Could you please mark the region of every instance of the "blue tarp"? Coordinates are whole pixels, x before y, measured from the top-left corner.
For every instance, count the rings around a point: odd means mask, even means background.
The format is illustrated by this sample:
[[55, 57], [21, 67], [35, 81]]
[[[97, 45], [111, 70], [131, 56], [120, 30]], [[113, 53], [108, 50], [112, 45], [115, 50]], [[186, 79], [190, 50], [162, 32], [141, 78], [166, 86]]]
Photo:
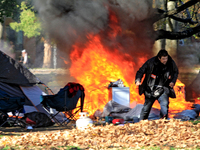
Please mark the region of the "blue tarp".
[[[121, 118], [125, 120], [126, 121], [132, 120], [136, 120], [139, 121], [141, 111], [143, 107], [143, 104], [138, 104], [133, 108], [128, 107], [117, 103], [117, 102], [110, 100], [105, 106], [102, 115], [102, 117], [108, 116], [112, 116], [114, 118]], [[187, 120], [194, 120], [198, 118], [199, 116], [200, 109], [200, 105], [198, 104], [194, 104], [193, 107], [193, 109], [189, 110], [185, 110], [181, 112], [174, 115], [175, 120], [176, 119], [180, 119], [184, 121]], [[160, 109], [157, 109], [152, 107], [152, 108], [149, 115], [148, 120], [153, 120], [160, 119]]]

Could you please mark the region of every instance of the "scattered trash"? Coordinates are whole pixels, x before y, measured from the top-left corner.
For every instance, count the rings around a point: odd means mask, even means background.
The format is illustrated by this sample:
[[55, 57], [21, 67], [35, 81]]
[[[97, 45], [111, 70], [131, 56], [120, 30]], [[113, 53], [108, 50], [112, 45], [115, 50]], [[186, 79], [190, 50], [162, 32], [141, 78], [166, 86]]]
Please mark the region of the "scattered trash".
[[124, 119], [114, 119], [113, 118], [112, 123], [116, 125], [120, 124], [124, 124]]
[[105, 118], [105, 122], [110, 123], [112, 123], [113, 117], [109, 116], [106, 116]]
[[113, 87], [125, 87], [122, 80], [120, 79], [118, 79], [118, 80], [114, 82], [110, 82], [110, 85], [109, 83], [108, 88]]
[[28, 130], [32, 130], [34, 128], [31, 126], [27, 126], [26, 129]]

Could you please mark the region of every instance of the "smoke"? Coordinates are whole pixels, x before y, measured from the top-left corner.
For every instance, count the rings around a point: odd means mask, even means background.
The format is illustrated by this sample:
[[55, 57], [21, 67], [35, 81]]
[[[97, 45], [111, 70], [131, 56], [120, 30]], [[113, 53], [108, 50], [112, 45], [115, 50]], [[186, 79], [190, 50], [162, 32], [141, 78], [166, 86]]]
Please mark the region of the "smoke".
[[[86, 36], [90, 33], [97, 34], [100, 30], [104, 30], [108, 18], [107, 17], [108, 11], [101, 2], [99, 2], [88, 0], [55, 0], [57, 1], [51, 0], [47, 0], [41, 1], [37, 0], [35, 3], [35, 7], [38, 11], [43, 24], [44, 28], [51, 38], [56, 41], [57, 45], [63, 45], [64, 49], [64, 51], [69, 51], [70, 47], [76, 42], [83, 42], [88, 39], [87, 38]], [[60, 49], [63, 50], [63, 48]]]
[[[36, 0], [34, 4], [36, 9], [39, 13], [44, 28], [49, 37], [54, 40], [57, 44], [58, 48], [63, 52], [69, 54], [71, 50], [71, 46], [76, 43], [83, 44], [88, 40], [88, 34], [97, 34], [101, 33], [104, 40], [103, 42], [112, 48], [116, 43], [114, 42], [119, 42], [124, 48], [121, 51], [125, 52], [132, 55], [138, 51], [143, 52], [146, 54], [150, 54], [154, 41], [154, 37], [153, 24], [149, 18], [154, 14], [154, 10], [152, 7], [152, 0], [136, 0], [132, 1], [128, 0], [98, 0], [100, 1], [92, 0], [44, 0], [42, 1]], [[122, 29], [122, 33], [117, 36], [116, 41], [110, 40], [107, 36], [107, 32], [111, 30], [109, 16], [113, 12], [117, 17], [119, 21], [119, 25]]]
[[[72, 49], [74, 44], [78, 45], [84, 50], [85, 43], [88, 41], [88, 35], [90, 34], [94, 35], [97, 34], [101, 36], [102, 41], [101, 41], [104, 45], [108, 46], [110, 51], [118, 49], [121, 53], [126, 55], [122, 56], [124, 60], [130, 59], [139, 66], [134, 66], [133, 70], [138, 68], [143, 64], [140, 64], [140, 58], [143, 57], [149, 58], [153, 55], [152, 51], [155, 40], [156, 35], [154, 31], [152, 19], [156, 12], [152, 6], [153, 0], [34, 0], [35, 9], [37, 10], [42, 22], [45, 31], [52, 40], [56, 43], [59, 50], [60, 55], [68, 61], [69, 61], [69, 55]], [[192, 66], [199, 62], [199, 55], [198, 50], [200, 49], [195, 46], [191, 47], [184, 47], [178, 50], [178, 59], [182, 60], [179, 66]], [[117, 26], [115, 25], [120, 26], [121, 30], [114, 39], [110, 39], [109, 33], [115, 32], [113, 26]], [[118, 21], [116, 22], [111, 19], [111, 14], [114, 14], [117, 18]], [[161, 5], [159, 3], [155, 5]], [[81, 50], [80, 53], [81, 56]]]
[[[195, 67], [194, 66], [198, 65], [200, 61], [200, 43], [198, 42], [194, 42], [191, 44], [186, 44], [182, 46], [179, 46], [177, 53], [178, 62], [178, 66], [182, 68], [183, 72], [185, 72], [185, 74], [184, 73], [183, 79], [185, 80], [185, 84], [187, 84], [186, 89], [185, 87], [186, 95], [186, 100], [195, 102], [194, 99], [197, 99], [200, 95], [200, 72], [197, 74], [193, 72], [192, 74], [191, 70], [195, 71]], [[189, 75], [185, 75], [186, 74], [188, 74]], [[193, 77], [196, 76], [195, 78]], [[191, 69], [188, 69], [189, 68]], [[197, 72], [197, 69], [196, 70]]]
[[181, 67], [190, 68], [198, 64], [199, 64], [200, 52], [200, 43], [193, 42], [195, 43], [187, 45], [181, 46], [179, 46], [177, 53], [177, 57], [179, 61], [178, 62], [178, 66]]
[[135, 1], [127, 0], [117, 0], [115, 1], [109, 1], [108, 5], [110, 10], [114, 12], [118, 18], [120, 27], [122, 28], [122, 33], [118, 34], [116, 40], [123, 48], [122, 49], [117, 47], [116, 47], [116, 43], [112, 45], [115, 45], [112, 49], [118, 49], [125, 53], [129, 54], [135, 57], [133, 57], [133, 61], [137, 64], [138, 64], [139, 60], [137, 59], [141, 57], [141, 55], [148, 57], [152, 57], [152, 48], [155, 41], [155, 36], [153, 27], [153, 23], [151, 18], [155, 13], [155, 9], [152, 8], [152, 0], [133, 0]]
[[12, 58], [15, 59], [14, 46], [12, 42], [8, 43], [4, 41], [1, 40], [0, 43], [0, 50]]

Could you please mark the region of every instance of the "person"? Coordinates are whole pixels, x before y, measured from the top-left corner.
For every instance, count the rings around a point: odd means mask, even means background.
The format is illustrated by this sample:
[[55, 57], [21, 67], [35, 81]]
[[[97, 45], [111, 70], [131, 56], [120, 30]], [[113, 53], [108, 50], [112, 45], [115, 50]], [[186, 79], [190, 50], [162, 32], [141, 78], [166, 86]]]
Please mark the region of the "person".
[[21, 62], [24, 66], [28, 68], [29, 66], [29, 62], [28, 55], [25, 49], [21, 51], [22, 53], [21, 58], [19, 62]]
[[[178, 77], [179, 72], [175, 62], [174, 61], [165, 49], [161, 49], [158, 53], [157, 56], [155, 56], [146, 61], [142, 66], [137, 72], [136, 74], [135, 81], [136, 86], [139, 86], [139, 93], [140, 95], [144, 94], [145, 96], [145, 101], [142, 109], [140, 115], [140, 120], [148, 119], [149, 114], [153, 104], [157, 99], [159, 103], [161, 108], [160, 113], [160, 118], [164, 118], [166, 119], [168, 118], [169, 98], [169, 97], [174, 98], [176, 97], [175, 93], [173, 89], [174, 86]], [[142, 85], [141, 83], [142, 78], [143, 79]], [[144, 80], [143, 78], [144, 74], [145, 75]]]

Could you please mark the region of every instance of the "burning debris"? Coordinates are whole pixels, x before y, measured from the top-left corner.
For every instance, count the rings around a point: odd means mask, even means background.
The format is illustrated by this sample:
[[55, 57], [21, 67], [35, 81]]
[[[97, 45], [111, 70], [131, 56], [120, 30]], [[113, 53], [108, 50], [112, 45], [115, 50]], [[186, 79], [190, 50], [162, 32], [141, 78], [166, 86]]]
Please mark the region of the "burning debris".
[[[38, 11], [43, 23], [44, 28], [49, 35], [49, 37], [55, 41], [61, 55], [70, 66], [70, 75], [76, 79], [76, 82], [82, 84], [85, 89], [85, 104], [84, 111], [88, 111], [92, 116], [97, 109], [102, 110], [108, 101], [108, 91], [107, 87], [110, 83], [115, 81], [120, 78], [123, 82], [124, 86], [130, 88], [130, 98], [131, 102], [144, 103], [144, 98], [139, 96], [137, 88], [134, 83], [135, 72], [146, 60], [152, 56], [152, 49], [155, 39], [155, 33], [153, 29], [153, 22], [149, 18], [156, 12], [154, 8], [152, 8], [152, 1], [148, 0], [137, 0], [131, 1], [125, 0], [121, 1], [117, 0], [104, 0], [100, 1], [86, 0], [60, 0], [58, 1], [50, 0], [48, 1], [35, 1], [35, 7]], [[185, 101], [185, 85], [178, 80], [175, 87], [177, 98], [175, 99], [170, 99], [169, 111], [176, 113], [191, 107], [192, 103]], [[159, 109], [159, 104], [155, 102], [154, 107]]]
[[[121, 118], [122, 119], [126, 122], [135, 123], [140, 121], [140, 113], [143, 107], [143, 104], [135, 104], [137, 105], [133, 108], [128, 107], [120, 104], [114, 101], [109, 101], [105, 106], [103, 111], [97, 110], [94, 114], [94, 115], [96, 118], [100, 118], [102, 120], [106, 120], [107, 117], [111, 117], [113, 119]], [[183, 120], [181, 121], [195, 120], [199, 117], [200, 109], [200, 105], [198, 104], [194, 104], [192, 107], [192, 109], [190, 108], [186, 110], [184, 110], [178, 113], [170, 112], [169, 114], [170, 118], [179, 119]], [[149, 115], [148, 120], [155, 120], [160, 119], [160, 109], [154, 108], [152, 108]], [[113, 120], [110, 120], [110, 124], [112, 121]]]
[[109, 83], [108, 88], [113, 87], [124, 87], [123, 81], [120, 79], [118, 79], [118, 80], [114, 82], [110, 82], [110, 85]]

